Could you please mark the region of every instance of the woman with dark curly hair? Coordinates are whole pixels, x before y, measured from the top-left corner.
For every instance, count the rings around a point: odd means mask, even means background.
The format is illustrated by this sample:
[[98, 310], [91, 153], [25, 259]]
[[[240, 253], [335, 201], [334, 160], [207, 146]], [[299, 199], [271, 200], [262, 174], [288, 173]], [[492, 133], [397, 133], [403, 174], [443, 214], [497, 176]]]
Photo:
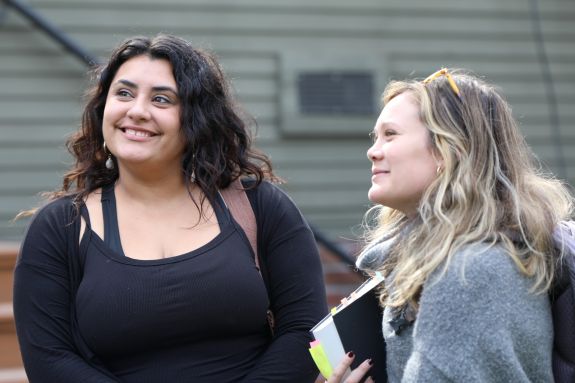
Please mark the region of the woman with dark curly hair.
[[[67, 145], [76, 162], [65, 175], [61, 189], [48, 194], [48, 204], [36, 212], [23, 242], [15, 273], [14, 303], [16, 326], [26, 371], [31, 382], [312, 382], [318, 374], [307, 352], [310, 328], [325, 314], [327, 308], [317, 247], [310, 229], [291, 199], [270, 182], [277, 181], [268, 157], [252, 148], [250, 131], [231, 96], [227, 80], [214, 57], [180, 38], [161, 34], [153, 38], [134, 37], [116, 47], [108, 62], [96, 71], [95, 85], [89, 92], [80, 130], [70, 138]], [[256, 214], [257, 244], [254, 251], [238, 217], [230, 212], [223, 190], [244, 189], [249, 201], [246, 214]], [[270, 309], [275, 317], [275, 324], [268, 321]]]

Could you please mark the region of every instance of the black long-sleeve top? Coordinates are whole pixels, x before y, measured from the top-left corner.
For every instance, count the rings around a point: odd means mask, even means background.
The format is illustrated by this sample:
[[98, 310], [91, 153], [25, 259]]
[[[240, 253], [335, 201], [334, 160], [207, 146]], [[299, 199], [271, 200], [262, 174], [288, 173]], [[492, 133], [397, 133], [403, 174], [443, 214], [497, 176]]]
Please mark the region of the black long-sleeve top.
[[[188, 253], [169, 258], [149, 261], [128, 258], [112, 250], [88, 227], [79, 242], [80, 219], [75, 214], [70, 198], [62, 198], [52, 202], [38, 212], [29, 226], [15, 271], [14, 307], [17, 330], [26, 371], [31, 382], [217, 382], [313, 382], [318, 373], [307, 350], [310, 339], [309, 329], [326, 314], [325, 292], [317, 249], [312, 233], [295, 205], [279, 188], [264, 182], [257, 188], [247, 193], [257, 218], [258, 242], [267, 288], [256, 268], [249, 244], [238, 225], [223, 206], [215, 206], [221, 233], [206, 245]], [[276, 319], [275, 336], [270, 340], [265, 314], [269, 302]]]

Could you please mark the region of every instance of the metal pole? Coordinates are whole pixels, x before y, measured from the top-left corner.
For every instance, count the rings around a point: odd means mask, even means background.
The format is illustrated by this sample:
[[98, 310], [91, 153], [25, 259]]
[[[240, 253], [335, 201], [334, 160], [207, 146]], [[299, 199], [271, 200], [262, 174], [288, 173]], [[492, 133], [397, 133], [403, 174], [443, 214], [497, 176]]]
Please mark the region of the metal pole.
[[96, 66], [100, 61], [94, 56], [89, 53], [71, 39], [64, 33], [52, 24], [41, 15], [29, 6], [17, 0], [3, 0], [6, 5], [11, 7], [18, 11], [21, 14], [31, 21], [38, 27], [63, 46], [68, 51], [74, 55], [87, 65], [90, 66]]
[[549, 107], [549, 114], [550, 124], [556, 157], [558, 174], [564, 181], [568, 179], [567, 168], [562, 144], [560, 122], [556, 94], [549, 59], [545, 49], [545, 45], [538, 5], [538, 0], [530, 0], [531, 12], [531, 16], [533, 28], [533, 33], [536, 45], [539, 62], [541, 66], [542, 75], [545, 87], [546, 95]]
[[328, 250], [339, 258], [344, 263], [349, 266], [353, 266], [353, 269], [357, 271], [355, 268], [355, 261], [351, 255], [341, 246], [334, 241], [329, 238], [323, 233], [312, 225], [310, 223], [310, 226], [317, 242], [324, 246]]

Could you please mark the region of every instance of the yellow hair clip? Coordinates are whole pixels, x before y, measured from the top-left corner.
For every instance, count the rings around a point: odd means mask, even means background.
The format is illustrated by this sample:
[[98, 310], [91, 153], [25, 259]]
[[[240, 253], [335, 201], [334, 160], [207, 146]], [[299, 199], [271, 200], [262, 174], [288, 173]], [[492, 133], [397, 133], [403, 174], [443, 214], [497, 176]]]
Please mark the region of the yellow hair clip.
[[452, 77], [446, 68], [442, 68], [429, 76], [425, 79], [423, 80], [423, 84], [426, 84], [434, 80], [439, 77], [444, 76], [446, 77], [449, 84], [452, 89], [456, 94], [459, 98], [461, 96], [460, 91]]

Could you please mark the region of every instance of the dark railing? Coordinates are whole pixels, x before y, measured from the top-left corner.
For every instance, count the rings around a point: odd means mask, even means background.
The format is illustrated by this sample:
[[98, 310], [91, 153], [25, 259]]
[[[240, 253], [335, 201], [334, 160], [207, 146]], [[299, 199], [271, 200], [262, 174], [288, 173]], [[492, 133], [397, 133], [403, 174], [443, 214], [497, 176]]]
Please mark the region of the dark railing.
[[16, 10], [22, 15], [32, 22], [49, 36], [60, 44], [68, 51], [78, 58], [87, 65], [91, 67], [96, 65], [100, 62], [97, 58], [86, 51], [80, 46], [41, 15], [35, 11], [29, 5], [25, 4], [18, 0], [3, 0], [4, 4], [11, 7]]
[[541, 68], [541, 72], [545, 87], [545, 91], [549, 109], [549, 120], [551, 129], [557, 164], [556, 165], [558, 174], [562, 179], [567, 180], [567, 167], [562, 143], [559, 113], [556, 93], [548, 55], [545, 49], [545, 45], [543, 33], [541, 25], [540, 14], [538, 6], [538, 0], [530, 0], [530, 11], [533, 30], [533, 34], [536, 46], [537, 54]]
[[334, 255], [341, 261], [350, 266], [354, 266], [350, 269], [355, 270], [355, 260], [349, 252], [344, 248], [336, 242], [330, 238], [321, 231], [312, 225], [310, 225], [316, 240], [318, 244], [322, 245], [326, 249]]

